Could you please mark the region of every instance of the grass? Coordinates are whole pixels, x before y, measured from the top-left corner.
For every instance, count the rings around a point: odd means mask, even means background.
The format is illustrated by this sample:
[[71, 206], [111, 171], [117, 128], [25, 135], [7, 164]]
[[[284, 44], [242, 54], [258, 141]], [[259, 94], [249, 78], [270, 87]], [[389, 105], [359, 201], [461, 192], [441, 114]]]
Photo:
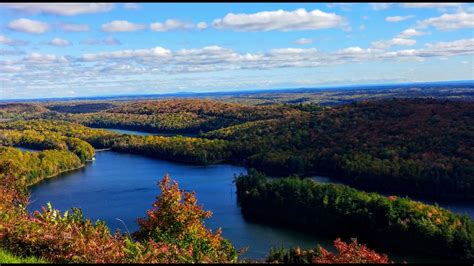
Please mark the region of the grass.
[[7, 251], [0, 249], [0, 264], [5, 263], [46, 263], [48, 262], [43, 259], [41, 259], [34, 257], [19, 257], [14, 255]]

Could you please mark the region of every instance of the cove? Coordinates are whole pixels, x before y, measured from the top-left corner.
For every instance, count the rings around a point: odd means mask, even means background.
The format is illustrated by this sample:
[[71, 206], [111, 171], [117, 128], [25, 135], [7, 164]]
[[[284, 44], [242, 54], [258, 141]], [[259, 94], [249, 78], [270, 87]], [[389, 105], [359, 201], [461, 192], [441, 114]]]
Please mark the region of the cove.
[[[119, 153], [108, 151], [101, 151], [96, 153], [96, 160], [85, 167], [44, 181], [30, 188], [31, 196], [28, 211], [40, 210], [47, 202], [51, 202], [54, 208], [64, 212], [72, 207], [82, 208], [85, 216], [94, 221], [98, 219], [105, 221], [113, 233], [117, 228], [124, 232], [134, 232], [138, 227], [135, 219], [146, 216], [146, 210], [150, 208], [159, 192], [157, 183], [167, 173], [179, 183], [180, 188], [190, 191], [195, 191], [199, 205], [203, 203], [203, 209], [213, 211], [213, 216], [205, 221], [207, 227], [214, 230], [221, 226], [223, 237], [231, 241], [236, 249], [249, 247], [248, 251], [240, 259], [245, 258], [263, 260], [269, 252], [271, 247], [282, 247], [299, 246], [303, 248], [314, 248], [318, 244], [333, 252], [332, 239], [306, 234], [292, 230], [248, 221], [244, 219], [237, 203], [235, 187], [233, 180], [235, 174], [246, 173], [246, 168], [225, 164], [202, 166], [183, 164], [146, 157], [140, 155]], [[424, 256], [414, 256], [379, 250], [388, 254], [391, 260], [399, 262], [405, 261], [412, 262], [436, 262], [440, 260]], [[328, 182], [331, 180], [318, 178], [322, 181]]]
[[121, 134], [133, 135], [144, 136], [164, 136], [168, 137], [182, 135], [180, 136], [191, 137], [198, 137], [198, 134], [184, 133], [154, 133], [142, 131], [130, 130], [111, 128], [96, 128], [110, 131]]
[[30, 189], [32, 203], [27, 207], [30, 212], [41, 209], [47, 202], [51, 202], [54, 208], [64, 211], [74, 207], [82, 208], [85, 216], [94, 220], [99, 219], [105, 221], [113, 233], [116, 229], [133, 232], [137, 229], [136, 219], [144, 216], [159, 193], [157, 182], [167, 173], [178, 182], [181, 189], [195, 191], [199, 204], [203, 204], [204, 209], [213, 212], [213, 216], [205, 221], [207, 227], [214, 230], [221, 226], [225, 238], [231, 241], [236, 248], [250, 247], [242, 258], [264, 259], [271, 247], [292, 246], [315, 247], [318, 243], [332, 251], [332, 239], [320, 239], [290, 230], [249, 222], [244, 219], [238, 206], [235, 192], [234, 175], [247, 172], [245, 168], [236, 166], [222, 164], [206, 166], [189, 165], [154, 159], [138, 155], [118, 153], [110, 151], [96, 152], [96, 160], [85, 167], [42, 182]]

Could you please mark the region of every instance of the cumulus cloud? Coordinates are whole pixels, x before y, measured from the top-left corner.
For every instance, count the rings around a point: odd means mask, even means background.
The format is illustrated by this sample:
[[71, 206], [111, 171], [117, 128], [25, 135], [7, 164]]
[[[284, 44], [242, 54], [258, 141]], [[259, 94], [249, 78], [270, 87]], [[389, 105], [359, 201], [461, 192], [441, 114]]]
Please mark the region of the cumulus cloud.
[[[34, 91], [43, 88], [50, 90], [56, 88], [64, 88], [63, 83], [84, 88], [88, 85], [102, 88], [115, 86], [119, 83], [123, 86], [142, 86], [156, 84], [157, 79], [153, 74], [178, 74], [194, 72], [211, 72], [227, 70], [291, 68], [308, 67], [316, 67], [355, 62], [396, 61], [404, 60], [415, 61], [421, 61], [427, 58], [447, 58], [453, 56], [474, 54], [474, 38], [447, 42], [428, 44], [421, 48], [392, 51], [354, 46], [341, 49], [335, 52], [326, 52], [311, 48], [306, 49], [293, 47], [273, 49], [265, 52], [245, 53], [239, 52], [232, 49], [218, 46], [208, 46], [200, 48], [177, 50], [173, 51], [162, 47], [86, 54], [78, 57], [67, 57], [49, 54], [33, 53], [19, 60], [5, 60], [0, 63], [0, 80], [6, 80], [5, 87], [13, 85]], [[176, 78], [169, 75], [163, 75], [159, 77], [161, 87], [168, 81], [176, 85]], [[180, 76], [178, 84], [186, 87], [196, 83], [194, 75], [190, 84], [185, 83], [186, 76]], [[212, 76], [211, 83], [216, 86], [216, 80]], [[16, 74], [23, 69], [27, 69], [20, 75]], [[236, 79], [227, 77], [227, 81]]]
[[459, 13], [448, 14], [444, 14], [438, 17], [426, 19], [418, 23], [418, 27], [423, 28], [430, 26], [432, 26], [440, 30], [455, 30], [465, 28], [474, 28], [474, 14], [463, 12], [457, 12]]
[[69, 61], [63, 56], [58, 56], [51, 54], [44, 54], [38, 53], [34, 52], [36, 53], [32, 53], [24, 58], [23, 57], [23, 62], [29, 63], [32, 64], [40, 64], [59, 63], [66, 63]]
[[100, 72], [110, 74], [122, 74], [120, 75], [129, 74], [136, 74], [143, 73], [147, 70], [143, 67], [135, 66], [136, 65], [124, 64], [112, 64], [114, 65], [107, 66], [100, 69]]
[[195, 25], [192, 23], [182, 21], [174, 19], [169, 19], [162, 23], [161, 22], [157, 22], [150, 24], [150, 29], [154, 31], [163, 32], [169, 31], [172, 30], [186, 30], [197, 29], [201, 30], [207, 28], [207, 24], [205, 22], [201, 22]]
[[102, 31], [109, 32], [130, 32], [135, 31], [142, 30], [146, 27], [144, 25], [132, 23], [128, 21], [122, 20], [116, 20], [102, 25], [101, 27]]
[[[203, 72], [208, 72], [233, 69], [263, 69], [297, 67], [315, 67], [324, 65], [341, 64], [345, 62], [362, 61], [393, 60], [412, 60], [419, 61], [429, 57], [447, 57], [455, 55], [474, 54], [473, 39], [442, 43], [428, 44], [424, 49], [411, 49], [387, 52], [376, 47], [364, 48], [355, 46], [346, 48], [330, 53], [321, 52], [314, 48], [284, 48], [272, 49], [264, 53], [240, 53], [232, 49], [218, 46], [210, 46], [192, 49], [184, 49], [173, 51], [160, 47], [145, 49], [116, 51], [83, 55], [79, 60], [83, 62], [100, 62], [105, 64], [108, 62], [122, 69], [126, 69], [125, 65], [143, 67], [149, 71], [168, 73]], [[394, 38], [389, 45], [411, 46], [417, 41], [409, 39]]]
[[22, 19], [17, 19], [10, 22], [7, 27], [11, 30], [28, 33], [37, 34], [42, 34], [48, 31], [49, 31], [50, 27], [49, 24], [42, 22], [28, 19], [24, 18], [20, 18]]
[[90, 27], [86, 24], [82, 24], [66, 23], [62, 23], [57, 26], [62, 30], [68, 32], [85, 32], [90, 31]]
[[40, 13], [56, 15], [67, 16], [72, 16], [82, 14], [105, 12], [112, 10], [114, 8], [114, 4], [108, 3], [0, 3], [0, 7], [11, 9], [31, 14], [36, 14]]
[[397, 37], [400, 38], [408, 38], [418, 36], [426, 35], [427, 33], [419, 31], [415, 29], [411, 28], [409, 28], [400, 33]]
[[140, 5], [136, 3], [124, 3], [123, 6], [124, 9], [129, 10], [137, 10], [141, 9], [141, 5]]
[[71, 43], [70, 41], [58, 38], [56, 38], [52, 39], [49, 43], [51, 45], [62, 47], [68, 46], [72, 44]]
[[390, 22], [398, 22], [410, 19], [414, 17], [413, 15], [409, 15], [407, 16], [389, 16], [385, 18], [385, 21]]
[[372, 42], [372, 47], [376, 48], [377, 49], [383, 49], [388, 48], [392, 46], [412, 46], [416, 44], [416, 40], [411, 39], [399, 38], [397, 37], [390, 40], [385, 40]]
[[81, 58], [81, 60], [86, 61], [92, 61], [112, 59], [128, 59], [139, 58], [143, 59], [150, 58], [168, 57], [171, 55], [171, 51], [167, 49], [160, 47], [157, 47], [148, 49], [129, 50], [125, 50], [110, 52], [106, 52], [91, 54], [84, 54]]
[[314, 40], [309, 38], [299, 38], [301, 39], [297, 39], [295, 42], [296, 44], [303, 45], [310, 44], [314, 42]]
[[403, 31], [392, 39], [390, 40], [385, 40], [375, 41], [371, 43], [372, 47], [376, 49], [385, 49], [394, 46], [412, 46], [416, 44], [416, 40], [411, 39], [409, 39], [417, 36], [421, 36], [427, 34], [427, 33], [419, 31], [415, 29], [411, 28], [410, 28]]
[[[395, 61], [421, 61], [427, 58], [445, 58], [453, 56], [474, 54], [474, 39], [463, 39], [455, 41], [429, 44], [422, 48], [386, 52], [372, 48], [350, 47], [334, 52], [321, 52], [315, 49], [289, 48], [273, 49], [265, 52], [243, 53], [228, 48], [217, 46], [169, 51], [169, 56], [151, 56], [151, 49], [117, 51], [117, 54], [94, 54], [94, 61], [83, 61], [78, 58], [63, 57], [55, 55], [36, 54], [30, 55], [21, 60], [0, 62], [0, 80], [3, 85], [2, 89], [6, 97], [17, 97], [21, 95], [15, 89], [21, 87], [25, 97], [45, 95], [50, 97], [55, 93], [74, 88], [80, 88], [87, 92], [95, 91], [102, 94], [116, 93], [118, 88], [125, 90], [136, 89], [141, 92], [155, 90], [158, 82], [160, 88], [168, 86], [175, 88], [221, 88], [223, 83], [229, 88], [248, 88], [260, 84], [255, 79], [271, 82], [276, 78], [281, 78], [282, 74], [268, 75], [257, 72], [252, 76], [236, 71], [229, 74], [211, 75], [174, 76], [170, 74], [180, 74], [192, 72], [212, 72], [225, 70], [256, 69], [262, 70], [280, 68], [316, 67], [354, 62]], [[296, 78], [302, 82], [307, 78], [304, 74], [298, 77], [290, 75], [289, 79]], [[367, 78], [359, 72], [354, 79], [363, 80]], [[371, 74], [379, 81], [384, 76]], [[272, 87], [274, 83], [265, 84], [264, 87]], [[392, 78], [393, 72], [386, 76]], [[353, 78], [348, 77], [346, 84]], [[280, 87], [287, 86], [282, 83]]]
[[12, 46], [25, 45], [29, 43], [29, 42], [21, 40], [15, 40], [3, 35], [0, 35], [0, 44], [8, 45]]
[[270, 31], [274, 30], [283, 31], [312, 30], [340, 27], [347, 25], [342, 17], [334, 13], [326, 13], [317, 9], [309, 12], [302, 8], [292, 11], [279, 10], [275, 11], [266, 11], [250, 14], [238, 14], [230, 13], [221, 19], [217, 19], [213, 21], [213, 26], [218, 29], [232, 29], [238, 31]]

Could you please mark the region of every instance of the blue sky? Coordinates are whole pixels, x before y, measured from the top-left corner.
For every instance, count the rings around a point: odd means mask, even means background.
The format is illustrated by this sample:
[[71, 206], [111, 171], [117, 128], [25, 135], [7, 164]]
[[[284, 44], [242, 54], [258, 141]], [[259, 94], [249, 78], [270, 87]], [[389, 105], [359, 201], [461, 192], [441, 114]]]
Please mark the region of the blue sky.
[[283, 3], [189, 3], [98, 3], [46, 4], [0, 3], [0, 99], [164, 93], [186, 91], [218, 91], [361, 84], [412, 82], [474, 79], [474, 5], [449, 3], [388, 4], [312, 3], [287, 4]]

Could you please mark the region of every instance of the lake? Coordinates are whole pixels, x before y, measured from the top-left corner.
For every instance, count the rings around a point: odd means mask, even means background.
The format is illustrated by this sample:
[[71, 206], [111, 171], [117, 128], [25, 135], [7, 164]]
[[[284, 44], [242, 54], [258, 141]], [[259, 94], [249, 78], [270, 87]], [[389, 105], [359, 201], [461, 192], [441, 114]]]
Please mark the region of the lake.
[[30, 148], [22, 147], [14, 147], [18, 149], [19, 149], [24, 152], [38, 152], [43, 150]]
[[[80, 207], [83, 211], [85, 216], [94, 220], [99, 219], [104, 220], [114, 232], [117, 227], [124, 233], [127, 229], [131, 232], [137, 229], [136, 218], [144, 217], [159, 193], [159, 189], [156, 184], [167, 173], [179, 183], [180, 188], [195, 191], [199, 204], [203, 204], [205, 210], [213, 211], [213, 216], [206, 220], [206, 226], [214, 230], [222, 226], [223, 236], [231, 241], [236, 248], [251, 247], [243, 257], [257, 259], [263, 259], [271, 247], [290, 246], [313, 247], [319, 243], [330, 249], [332, 239], [316, 239], [299, 232], [248, 222], [242, 216], [236, 200], [235, 186], [232, 182], [235, 174], [246, 173], [246, 168], [223, 164], [207, 166], [199, 166], [182, 164], [149, 158], [137, 155], [117, 153], [109, 151], [96, 152], [96, 160], [83, 168], [42, 182], [31, 188], [31, 198], [32, 204], [28, 207], [30, 211], [36, 210], [50, 201], [54, 208], [64, 211], [72, 207]], [[123, 224], [117, 218], [122, 220]]]
[[168, 137], [175, 136], [179, 135], [189, 137], [198, 137], [198, 134], [186, 133], [154, 133], [142, 131], [130, 130], [121, 129], [109, 128], [98, 128], [96, 129], [100, 129], [112, 131], [116, 133], [123, 134], [133, 135], [146, 136], [166, 136]]
[[[250, 247], [242, 257], [263, 260], [268, 253], [271, 247], [292, 246], [299, 246], [305, 248], [314, 247], [318, 244], [333, 252], [332, 239], [310, 235], [291, 230], [251, 222], [244, 219], [237, 204], [235, 183], [233, 184], [234, 175], [247, 172], [245, 168], [226, 164], [221, 164], [206, 166], [200, 166], [183, 164], [145, 157], [139, 155], [118, 153], [110, 151], [101, 151], [96, 153], [96, 160], [84, 168], [63, 174], [55, 178], [46, 180], [31, 188], [31, 203], [28, 207], [28, 211], [38, 210], [49, 201], [57, 209], [64, 211], [72, 207], [78, 207], [82, 209], [85, 216], [94, 220], [100, 219], [106, 222], [113, 232], [117, 228], [124, 232], [128, 231], [132, 232], [139, 228], [135, 219], [146, 216], [146, 210], [150, 208], [159, 192], [157, 182], [168, 172], [172, 180], [178, 181], [180, 188], [190, 191], [195, 191], [199, 206], [203, 204], [205, 210], [213, 211], [213, 216], [205, 221], [207, 227], [214, 230], [221, 226], [225, 238], [231, 241], [236, 248]], [[438, 261], [426, 256], [410, 256], [387, 252], [390, 258], [395, 261], [423, 262]], [[319, 181], [331, 182], [329, 178], [323, 178]]]

